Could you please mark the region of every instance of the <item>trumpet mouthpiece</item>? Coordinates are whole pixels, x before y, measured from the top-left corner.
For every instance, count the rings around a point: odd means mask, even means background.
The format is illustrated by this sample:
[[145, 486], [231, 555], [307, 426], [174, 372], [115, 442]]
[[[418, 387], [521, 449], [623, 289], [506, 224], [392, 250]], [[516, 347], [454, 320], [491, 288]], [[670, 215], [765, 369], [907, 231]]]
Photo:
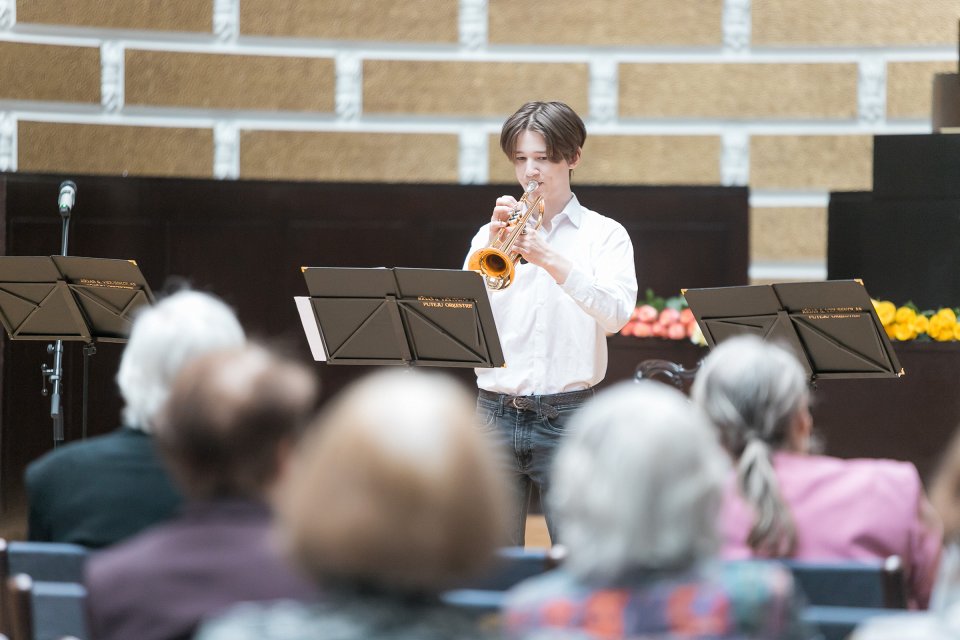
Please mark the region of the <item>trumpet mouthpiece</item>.
[[531, 193], [536, 190], [539, 185], [538, 181], [532, 180], [528, 182], [525, 192], [526, 191], [527, 193]]

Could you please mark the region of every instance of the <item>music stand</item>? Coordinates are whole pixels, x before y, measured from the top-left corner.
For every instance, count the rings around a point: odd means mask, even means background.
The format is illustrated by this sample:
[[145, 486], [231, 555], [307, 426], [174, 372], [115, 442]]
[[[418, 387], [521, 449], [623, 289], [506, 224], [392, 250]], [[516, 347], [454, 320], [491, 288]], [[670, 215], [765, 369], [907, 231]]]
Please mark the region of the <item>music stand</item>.
[[[88, 357], [95, 353], [95, 342], [125, 342], [130, 332], [134, 309], [154, 301], [153, 295], [135, 261], [57, 255], [53, 256], [0, 256], [0, 318], [9, 340], [55, 340], [84, 342], [83, 433], [86, 434], [86, 406]], [[58, 400], [60, 372], [44, 368], [44, 376], [49, 375], [54, 383], [54, 443], [63, 440], [62, 421]]]
[[862, 282], [858, 280], [807, 282], [735, 287], [687, 289], [683, 293], [710, 348], [730, 337], [743, 334], [757, 335], [765, 340], [778, 340], [793, 350], [812, 381], [821, 378], [843, 378], [898, 377], [904, 374], [894, 351]]
[[297, 299], [298, 306], [314, 359], [336, 365], [393, 365], [484, 368], [503, 366], [504, 360], [483, 278], [472, 271], [431, 269], [303, 267], [302, 270], [310, 296]]

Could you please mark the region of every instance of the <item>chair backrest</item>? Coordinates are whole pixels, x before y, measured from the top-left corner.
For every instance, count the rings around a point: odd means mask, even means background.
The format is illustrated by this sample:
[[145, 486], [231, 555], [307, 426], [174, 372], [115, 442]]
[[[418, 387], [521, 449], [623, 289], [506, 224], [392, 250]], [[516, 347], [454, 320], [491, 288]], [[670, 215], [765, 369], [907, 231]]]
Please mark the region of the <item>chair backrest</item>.
[[877, 608], [903, 609], [907, 605], [902, 562], [898, 556], [892, 556], [885, 559], [856, 561], [812, 561], [786, 560], [782, 563], [791, 570], [795, 582], [806, 597], [809, 604], [840, 607]]
[[24, 574], [29, 575], [34, 581], [82, 583], [84, 566], [88, 553], [86, 548], [78, 545], [65, 543], [12, 541], [7, 543], [8, 575]]
[[461, 586], [466, 589], [476, 590], [505, 591], [522, 581], [545, 572], [555, 566], [553, 557], [548, 550], [537, 548], [505, 547], [497, 550], [496, 560], [488, 571], [472, 580], [467, 584]]
[[9, 614], [11, 625], [11, 640], [58, 640], [65, 637], [72, 637], [83, 640], [89, 637], [86, 627], [85, 606], [86, 590], [82, 585], [75, 583], [34, 581], [26, 574], [18, 574], [8, 579], [6, 586], [8, 591]]

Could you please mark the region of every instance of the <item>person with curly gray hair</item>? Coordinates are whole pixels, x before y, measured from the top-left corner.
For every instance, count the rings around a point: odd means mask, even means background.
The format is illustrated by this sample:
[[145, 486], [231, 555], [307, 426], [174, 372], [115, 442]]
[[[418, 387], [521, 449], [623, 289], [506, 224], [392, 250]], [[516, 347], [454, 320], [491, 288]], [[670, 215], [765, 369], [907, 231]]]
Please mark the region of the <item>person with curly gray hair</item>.
[[158, 457], [151, 433], [155, 418], [168, 396], [174, 380], [183, 367], [194, 359], [213, 350], [242, 346], [246, 335], [233, 310], [220, 299], [208, 293], [183, 289], [139, 310], [124, 349], [116, 379], [124, 403], [122, 427], [106, 434], [71, 443], [50, 452], [27, 466], [25, 485], [29, 504], [28, 535], [31, 540], [75, 543], [92, 548], [108, 547], [174, 515], [184, 499]]
[[505, 637], [513, 639], [556, 638], [806, 638], [815, 636], [799, 619], [799, 602], [795, 600], [791, 575], [781, 566], [764, 563], [720, 563], [715, 559], [719, 544], [716, 521], [729, 462], [706, 418], [679, 392], [660, 383], [647, 381], [638, 383], [626, 382], [601, 392], [572, 417], [569, 436], [560, 448], [552, 474], [553, 491], [550, 495], [567, 556], [560, 568], [520, 584], [508, 593], [505, 608]]
[[691, 390], [691, 396], [715, 424], [721, 441], [737, 465], [728, 488], [721, 516], [722, 554], [726, 558], [781, 557], [816, 560], [869, 559], [898, 555], [904, 564], [911, 604], [925, 608], [930, 595], [941, 546], [941, 526], [925, 496], [917, 469], [911, 463], [876, 459], [844, 459], [814, 454], [808, 380], [802, 366], [791, 351], [753, 336], [739, 336], [720, 343], [704, 361]]

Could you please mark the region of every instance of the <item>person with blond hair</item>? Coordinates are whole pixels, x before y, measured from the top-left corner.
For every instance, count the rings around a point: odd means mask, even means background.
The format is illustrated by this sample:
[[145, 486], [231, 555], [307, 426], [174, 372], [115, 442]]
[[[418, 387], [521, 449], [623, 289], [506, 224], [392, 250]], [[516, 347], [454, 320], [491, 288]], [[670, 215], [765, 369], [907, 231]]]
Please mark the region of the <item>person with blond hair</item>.
[[312, 604], [292, 603], [241, 606], [202, 627], [198, 640], [295, 640], [332, 637], [342, 640], [481, 638], [484, 634], [471, 617], [441, 602], [438, 594], [484, 569], [503, 538], [503, 489], [490, 446], [475, 425], [475, 413], [470, 394], [451, 377], [412, 370], [379, 372], [352, 384], [324, 409], [299, 447], [277, 499], [278, 530], [290, 558], [321, 587], [322, 599]]
[[509, 640], [668, 638], [733, 638], [797, 639], [815, 636], [799, 619], [799, 602], [795, 597], [790, 572], [778, 565], [751, 562], [721, 563], [716, 558], [719, 543], [716, 519], [729, 462], [708, 421], [679, 391], [657, 382], [625, 382], [600, 392], [571, 419], [570, 434], [561, 445], [552, 474], [553, 489], [550, 496], [567, 554], [560, 568], [520, 584], [507, 594], [504, 616], [505, 635]]
[[721, 517], [724, 556], [728, 558], [793, 558], [805, 560], [858, 560], [899, 556], [904, 567], [911, 606], [925, 608], [931, 592], [941, 546], [941, 524], [927, 501], [917, 470], [911, 463], [878, 459], [844, 459], [814, 454], [808, 378], [792, 351], [750, 335], [731, 338], [719, 344], [705, 359], [692, 386], [691, 397], [709, 416], [737, 467], [729, 482]]

